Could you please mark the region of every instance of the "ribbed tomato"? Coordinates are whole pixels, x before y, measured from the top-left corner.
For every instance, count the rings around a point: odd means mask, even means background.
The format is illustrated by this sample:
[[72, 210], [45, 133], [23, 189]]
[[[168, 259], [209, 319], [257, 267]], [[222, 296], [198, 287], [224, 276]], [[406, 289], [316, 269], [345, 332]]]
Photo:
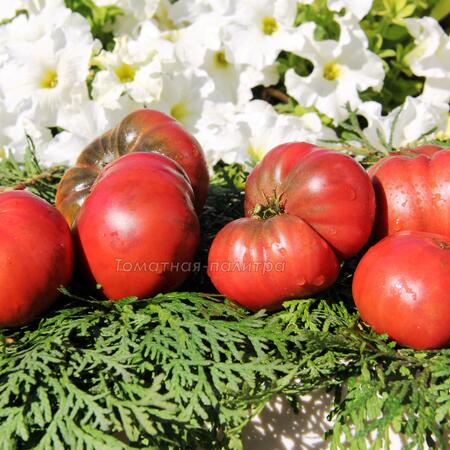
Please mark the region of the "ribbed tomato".
[[225, 226], [215, 238], [210, 250], [207, 272], [218, 291], [235, 301], [253, 310], [279, 308], [284, 300], [310, 296], [331, 286], [339, 275], [339, 258], [347, 258], [358, 252], [369, 238], [375, 214], [375, 201], [373, 189], [368, 175], [358, 163], [346, 155], [316, 147], [306, 143], [289, 143], [277, 147], [270, 151], [251, 173], [246, 183], [245, 204], [247, 218], [237, 220]]
[[107, 165], [99, 176], [79, 212], [74, 229], [74, 233], [78, 252], [84, 268], [95, 282], [101, 285], [104, 293], [109, 299], [117, 299], [126, 296], [146, 297], [175, 288], [188, 276], [199, 241], [199, 223], [193, 203], [194, 194], [185, 172], [175, 161], [156, 153], [130, 153]]
[[247, 213], [258, 203], [264, 202], [264, 196], [270, 195], [275, 191], [285, 199], [285, 212], [300, 217], [324, 238], [332, 247], [340, 258], [346, 259], [356, 254], [366, 243], [371, 233], [375, 214], [375, 199], [370, 180], [363, 168], [355, 160], [344, 154], [324, 149], [305, 143], [289, 143], [277, 147], [270, 151], [251, 173], [247, 181], [246, 188], [245, 208]]
[[416, 349], [431, 349], [446, 346], [450, 341], [450, 237], [428, 233], [405, 231], [388, 236], [371, 248], [361, 260], [355, 272], [353, 283], [353, 296], [361, 317], [379, 333], [387, 333], [391, 338], [400, 343]]
[[300, 218], [289, 214], [279, 214], [267, 219], [245, 218], [236, 220], [226, 225], [216, 236], [210, 250], [208, 262], [208, 273], [218, 291], [229, 298], [252, 310], [279, 308], [284, 300], [312, 295], [329, 287], [335, 282], [339, 271], [339, 263], [332, 249], [316, 231]]
[[375, 190], [377, 203], [377, 210], [374, 231], [375, 238], [379, 239], [387, 235], [404, 230], [411, 230], [442, 234], [450, 237], [450, 149], [440, 149], [436, 146], [424, 146], [416, 149], [408, 150], [408, 157], [404, 154], [387, 157], [381, 160], [369, 170]]
[[85, 198], [89, 195], [92, 185], [105, 165], [126, 154], [136, 152], [154, 152], [165, 155], [178, 163], [186, 173], [195, 193], [194, 203], [198, 212], [200, 212], [206, 199], [209, 181], [208, 171], [202, 148], [195, 138], [185, 131], [180, 124], [168, 115], [155, 110], [142, 109], [132, 112], [127, 116], [115, 127], [96, 139], [81, 152], [74, 167], [67, 170], [60, 182], [56, 196], [56, 206], [64, 216], [69, 224], [72, 225]]
[[1, 238], [0, 253], [0, 327], [19, 326], [30, 322], [41, 315], [58, 298], [58, 287], [69, 284], [73, 268], [73, 246], [69, 228], [63, 217], [55, 208], [39, 197], [24, 191], [14, 191], [0, 193], [0, 234]]

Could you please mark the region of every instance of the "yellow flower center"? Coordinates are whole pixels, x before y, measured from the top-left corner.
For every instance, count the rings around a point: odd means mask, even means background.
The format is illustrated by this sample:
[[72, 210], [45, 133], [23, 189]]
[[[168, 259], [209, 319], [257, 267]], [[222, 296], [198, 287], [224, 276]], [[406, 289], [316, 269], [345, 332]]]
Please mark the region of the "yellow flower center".
[[329, 81], [333, 81], [337, 79], [341, 74], [341, 70], [340, 66], [336, 63], [334, 62], [330, 62], [325, 65], [323, 72], [323, 77]]
[[136, 72], [135, 68], [128, 64], [124, 63], [121, 64], [115, 69], [115, 73], [121, 83], [126, 83], [131, 82], [135, 79]]
[[278, 30], [278, 25], [276, 19], [272, 17], [263, 17], [262, 22], [262, 29], [263, 33], [267, 35], [271, 35]]
[[58, 76], [56, 71], [52, 69], [48, 69], [44, 74], [41, 80], [40, 84], [41, 88], [48, 89], [52, 89], [56, 87], [58, 83]]
[[167, 41], [172, 42], [170, 43], [175, 43], [179, 40], [180, 36], [180, 32], [177, 30], [172, 30], [163, 34], [163, 38]]
[[225, 54], [225, 53], [222, 49], [221, 51], [217, 51], [214, 55], [214, 61], [215, 65], [220, 67], [223, 68], [227, 67], [229, 63], [228, 62], [226, 59]]
[[170, 115], [177, 120], [181, 122], [182, 122], [185, 117], [189, 115], [189, 111], [183, 103], [177, 103], [171, 108]]
[[256, 147], [251, 144], [249, 144], [247, 148], [247, 153], [250, 157], [252, 162], [256, 163], [262, 160], [266, 153], [264, 149], [262, 148]]

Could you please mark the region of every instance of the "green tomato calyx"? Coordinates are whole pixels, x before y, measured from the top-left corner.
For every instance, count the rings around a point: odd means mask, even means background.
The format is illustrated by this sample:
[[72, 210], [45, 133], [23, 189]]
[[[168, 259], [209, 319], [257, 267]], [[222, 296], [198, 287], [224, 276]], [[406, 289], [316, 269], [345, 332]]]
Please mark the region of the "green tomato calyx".
[[283, 193], [278, 195], [275, 188], [272, 195], [270, 196], [263, 192], [263, 194], [265, 201], [264, 203], [257, 203], [254, 208], [248, 211], [252, 218], [260, 220], [266, 220], [278, 215], [285, 214], [285, 204], [286, 202], [283, 198]]

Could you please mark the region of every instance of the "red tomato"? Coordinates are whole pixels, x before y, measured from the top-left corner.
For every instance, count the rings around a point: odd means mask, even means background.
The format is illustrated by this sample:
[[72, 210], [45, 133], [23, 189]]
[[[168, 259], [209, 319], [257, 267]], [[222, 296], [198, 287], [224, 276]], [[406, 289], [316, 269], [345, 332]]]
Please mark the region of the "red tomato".
[[45, 201], [30, 193], [23, 191], [13, 191], [0, 193], [0, 211], [2, 219], [0, 223], [0, 327], [19, 326], [30, 322], [44, 312], [58, 298], [58, 287], [69, 284], [73, 268], [73, 251], [72, 240], [69, 228], [62, 215], [53, 207]]
[[339, 263], [333, 251], [324, 239], [304, 221], [298, 217], [287, 214], [280, 214], [265, 220], [246, 218], [236, 220], [226, 225], [215, 237], [210, 250], [208, 264], [208, 273], [216, 288], [227, 297], [252, 310], [279, 308], [284, 300], [309, 296], [327, 288], [335, 282], [339, 271]]
[[374, 237], [379, 239], [389, 234], [404, 230], [422, 231], [450, 236], [450, 149], [438, 151], [434, 148], [429, 149], [421, 147], [408, 156], [399, 155], [387, 157], [381, 160], [369, 170], [375, 190], [377, 202], [377, 211], [374, 229]]
[[153, 151], [165, 155], [177, 162], [185, 171], [192, 186], [195, 195], [194, 202], [198, 212], [201, 210], [206, 200], [209, 182], [209, 175], [202, 148], [195, 138], [188, 133], [175, 119], [159, 111], [146, 109], [141, 109], [132, 112], [122, 120], [112, 132], [113, 145], [117, 143], [119, 153]]
[[431, 156], [438, 151], [442, 150], [442, 147], [438, 145], [432, 144], [426, 144], [413, 148], [401, 148], [399, 152], [405, 155], [422, 155]]
[[89, 275], [101, 286], [105, 295], [113, 300], [128, 296], [146, 297], [175, 288], [188, 276], [199, 241], [199, 223], [193, 204], [194, 194], [185, 172], [175, 161], [156, 153], [130, 153], [107, 165], [96, 181], [90, 194], [81, 208], [74, 227], [77, 248], [82, 262]]
[[431, 349], [446, 346], [450, 341], [450, 238], [430, 233], [404, 231], [387, 237], [370, 249], [360, 262], [355, 272], [353, 283], [353, 296], [361, 317], [379, 333], [387, 333], [391, 338], [400, 343], [416, 349]]
[[346, 259], [356, 254], [368, 240], [372, 229], [375, 213], [375, 197], [369, 178], [363, 168], [349, 156], [336, 152], [319, 148], [307, 143], [289, 143], [277, 147], [270, 151], [251, 173], [247, 181], [245, 207], [247, 213], [258, 203], [262, 203], [265, 195], [271, 195], [275, 189], [286, 200], [285, 209], [287, 213], [300, 217], [331, 245], [339, 257]]
[[195, 138], [186, 132], [179, 123], [169, 116], [156, 110], [140, 109], [129, 114], [115, 127], [96, 139], [83, 150], [78, 157], [75, 166], [66, 171], [58, 187], [55, 200], [57, 209], [61, 211], [68, 223], [72, 226], [80, 208], [91, 189], [97, 177], [106, 164], [126, 154], [134, 152], [154, 152], [165, 155], [178, 163], [185, 171], [191, 183], [195, 196], [194, 202], [197, 212], [201, 211], [206, 199], [209, 181], [208, 171], [202, 148]]

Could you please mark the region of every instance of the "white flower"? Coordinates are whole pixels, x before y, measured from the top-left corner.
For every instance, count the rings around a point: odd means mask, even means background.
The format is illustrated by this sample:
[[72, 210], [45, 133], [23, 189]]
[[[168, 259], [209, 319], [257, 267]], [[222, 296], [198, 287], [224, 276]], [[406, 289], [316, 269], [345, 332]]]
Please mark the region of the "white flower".
[[13, 5], [20, 6], [20, 10], [26, 10], [28, 15], [24, 14], [19, 15], [9, 23], [0, 27], [0, 65], [2, 60], [7, 60], [14, 51], [14, 46], [26, 42], [32, 43], [37, 41], [47, 35], [61, 27], [68, 28], [66, 32], [76, 31], [78, 27], [82, 31], [83, 26], [77, 27], [76, 21], [85, 21], [82, 17], [77, 14], [73, 14], [71, 10], [65, 7], [63, 0], [56, 0], [46, 5], [40, 5], [31, 0], [22, 0], [19, 2], [4, 2], [8, 5]]
[[175, 55], [184, 67], [189, 68], [198, 68], [203, 64], [207, 50], [217, 49], [220, 45], [221, 18], [214, 14], [209, 14], [200, 17], [192, 24], [186, 27], [178, 29], [163, 32], [163, 38], [173, 43]]
[[[3, 94], [8, 111], [21, 109], [24, 104], [30, 105], [36, 121], [45, 126], [54, 126], [57, 111], [61, 105], [73, 102], [78, 102], [87, 97], [86, 79], [88, 74], [90, 57], [94, 46], [94, 42], [87, 21], [78, 14], [73, 13], [65, 7], [54, 8], [49, 6], [36, 16], [32, 16], [26, 21], [20, 20], [19, 24], [28, 30], [18, 30], [15, 20], [8, 30], [11, 37], [6, 44], [7, 58], [0, 71], [0, 90]], [[48, 21], [44, 27], [42, 16]]]
[[262, 159], [266, 153], [276, 146], [285, 143], [299, 141], [305, 141], [313, 143], [319, 143], [321, 139], [335, 139], [336, 136], [333, 130], [323, 126], [317, 114], [313, 113], [308, 113], [300, 117], [291, 115], [279, 114], [267, 102], [259, 100], [255, 100], [246, 105], [240, 119], [247, 125], [244, 133], [246, 146], [245, 150], [249, 160], [258, 161]]
[[160, 0], [94, 0], [94, 3], [100, 6], [108, 6], [113, 5], [118, 7], [123, 11], [123, 15], [117, 17], [114, 29], [117, 34], [123, 35], [132, 33], [140, 23], [152, 18], [155, 14], [159, 6]]
[[90, 100], [84, 102], [78, 105], [69, 105], [60, 109], [58, 113], [57, 121], [58, 127], [65, 129], [61, 133], [57, 134], [51, 142], [47, 145], [42, 147], [40, 158], [45, 165], [58, 164], [73, 165], [81, 151], [91, 142], [108, 130], [114, 127], [125, 115], [138, 108], [138, 105], [130, 100], [126, 97], [122, 97], [119, 104], [119, 108], [113, 110], [104, 108], [97, 102]]
[[8, 46], [12, 46], [17, 42], [25, 41], [32, 43], [53, 32], [62, 29], [70, 42], [78, 37], [83, 38], [89, 26], [87, 22], [82, 16], [77, 13], [73, 13], [70, 9], [66, 7], [63, 0], [54, 0], [50, 2], [38, 2], [30, 0], [22, 0], [23, 6], [28, 12], [28, 17], [22, 14], [10, 23], [0, 29], [5, 32]]
[[237, 163], [245, 163], [249, 160], [249, 156], [246, 152], [246, 145], [244, 129], [245, 124], [239, 120], [239, 116], [240, 112], [238, 107], [231, 103], [216, 103], [207, 101], [204, 106], [202, 115], [197, 124], [197, 130], [195, 135], [204, 150], [208, 166], [211, 170], [218, 161], [221, 160], [228, 164]]
[[427, 98], [431, 101], [435, 101], [450, 102], [450, 38], [441, 27], [436, 20], [430, 17], [424, 17], [420, 19], [404, 19], [409, 32], [415, 39], [416, 47], [407, 55], [407, 59], [413, 73], [418, 76], [426, 77], [423, 94]]
[[164, 64], [176, 64], [174, 44], [170, 39], [167, 39], [167, 34], [159, 29], [156, 22], [152, 20], [147, 20], [141, 24], [140, 30], [136, 40], [136, 46], [142, 49], [146, 49], [148, 54], [152, 54]]
[[404, 103], [401, 107], [397, 107], [386, 116], [382, 116], [381, 112], [382, 108], [381, 104], [372, 101], [361, 104], [358, 109], [358, 113], [364, 116], [368, 122], [368, 126], [363, 130], [364, 134], [370, 143], [377, 149], [381, 151], [386, 151], [383, 141], [397, 148], [407, 145], [416, 141], [435, 127], [438, 128], [434, 134], [440, 131], [445, 131], [447, 125], [448, 111], [448, 105], [444, 104], [431, 104], [425, 98], [421, 97], [407, 97]]
[[168, 11], [169, 16], [173, 22], [180, 25], [185, 24], [191, 24], [196, 22], [198, 18], [204, 15], [212, 13], [222, 16], [226, 15], [230, 10], [232, 0], [179, 0], [169, 6]]
[[0, 21], [6, 19], [11, 19], [16, 16], [17, 12], [21, 12], [25, 11], [29, 14], [37, 14], [46, 7], [50, 6], [53, 8], [59, 8], [64, 7], [64, 0], [53, 0], [49, 2], [45, 0], [4, 0], [0, 2]]
[[352, 13], [356, 18], [360, 20], [367, 15], [371, 8], [374, 0], [328, 0], [328, 8], [333, 11], [339, 11], [344, 8], [348, 11]]
[[297, 0], [248, 0], [237, 3], [235, 14], [230, 17], [230, 23], [224, 28], [224, 40], [227, 60], [234, 63], [251, 65], [257, 69], [261, 69], [274, 63], [278, 55], [290, 38], [290, 32], [294, 24], [296, 12]]
[[165, 73], [163, 76], [163, 87], [160, 100], [149, 105], [149, 107], [159, 110], [170, 115], [183, 124], [189, 131], [193, 132], [202, 112], [205, 100], [211, 93], [213, 89], [213, 85], [211, 81], [204, 72], [187, 69], [181, 72]]
[[308, 113], [300, 117], [289, 115], [278, 114], [266, 101], [256, 100], [241, 106], [230, 103], [205, 102], [202, 115], [197, 122], [195, 135], [205, 151], [207, 161], [210, 169], [220, 160], [229, 163], [243, 163], [249, 166], [253, 163], [262, 159], [266, 153], [274, 147], [284, 143], [296, 141], [306, 141], [314, 143], [320, 143], [321, 139], [335, 139], [336, 135], [333, 130], [323, 126], [317, 114], [313, 113]]
[[[279, 76], [275, 65], [267, 66], [261, 70], [245, 64], [232, 63], [227, 59], [226, 52], [221, 38], [222, 24], [219, 18], [213, 14], [208, 14], [202, 16], [197, 23], [198, 24], [197, 31], [199, 35], [207, 36], [201, 57], [199, 50], [197, 62], [202, 62], [199, 66], [201, 69], [205, 70], [214, 83], [214, 92], [212, 96], [215, 101], [220, 102], [244, 103], [250, 100], [253, 96], [251, 89], [258, 85], [263, 85], [267, 86], [277, 83]], [[190, 38], [185, 40], [186, 44], [191, 44], [184, 46], [187, 54], [191, 53], [192, 49], [202, 41], [202, 38], [197, 39], [197, 44], [193, 44], [195, 35]], [[198, 67], [192, 59], [188, 64]], [[179, 48], [177, 51], [180, 59], [182, 58]], [[187, 62], [186, 56], [183, 60]], [[209, 21], [210, 26], [206, 25]], [[194, 28], [194, 25], [188, 28]]]
[[18, 11], [24, 8], [24, 4], [23, 0], [7, 0], [9, 1], [4, 1], [0, 2], [0, 21], [13, 18], [16, 14], [16, 11]]
[[314, 35], [316, 24], [312, 22], [305, 23], [299, 27], [297, 33], [305, 39], [298, 39], [297, 48], [290, 48], [293, 52], [311, 61], [315, 65], [312, 73], [304, 77], [297, 75], [293, 69], [289, 69], [286, 74], [285, 82], [288, 93], [304, 106], [314, 106], [321, 112], [332, 118], [336, 124], [348, 116], [345, 106], [347, 102], [355, 109], [361, 102], [358, 92], [371, 87], [377, 90], [381, 89], [384, 77], [384, 73], [381, 59], [367, 49], [367, 41], [364, 37], [361, 29], [353, 24], [350, 18], [347, 16], [339, 20], [341, 29], [339, 41], [330, 40], [316, 41]]
[[103, 69], [96, 74], [93, 84], [93, 97], [104, 106], [114, 108], [122, 94], [128, 93], [135, 102], [148, 103], [159, 99], [162, 87], [161, 68], [161, 63], [155, 56], [155, 52], [142, 45], [137, 41], [131, 40], [125, 36], [115, 39], [115, 46], [112, 52], [103, 51], [93, 60]]
[[227, 61], [224, 49], [220, 47], [215, 50], [210, 50], [206, 53], [205, 60], [201, 68], [205, 70], [214, 83], [214, 92], [211, 97], [216, 101], [221, 102], [231, 102], [241, 104], [251, 100], [253, 96], [251, 89], [256, 86], [260, 85], [269, 86], [277, 83], [279, 76], [275, 66], [269, 66], [261, 70], [258, 70], [251, 66], [239, 64], [234, 64]]
[[29, 111], [20, 111], [8, 112], [4, 103], [0, 97], [0, 156], [2, 157], [6, 154], [12, 154], [18, 161], [22, 160], [28, 145], [27, 135], [31, 138], [35, 146], [39, 157], [39, 151], [49, 143], [52, 138], [51, 133], [49, 129], [36, 123]]

